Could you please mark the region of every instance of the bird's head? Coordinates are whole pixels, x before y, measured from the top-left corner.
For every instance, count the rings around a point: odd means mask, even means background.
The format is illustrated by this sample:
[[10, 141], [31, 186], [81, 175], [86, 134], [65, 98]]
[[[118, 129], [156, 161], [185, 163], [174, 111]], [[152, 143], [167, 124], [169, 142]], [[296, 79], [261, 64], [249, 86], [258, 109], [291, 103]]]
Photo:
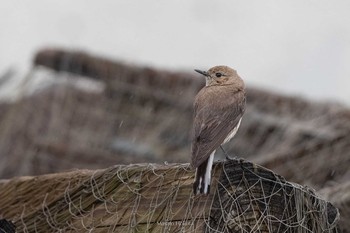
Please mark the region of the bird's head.
[[195, 71], [205, 76], [206, 78], [206, 86], [219, 85], [226, 85], [231, 84], [242, 85], [244, 86], [243, 80], [240, 78], [235, 70], [227, 66], [216, 66], [211, 68], [207, 71], [203, 71], [195, 69]]

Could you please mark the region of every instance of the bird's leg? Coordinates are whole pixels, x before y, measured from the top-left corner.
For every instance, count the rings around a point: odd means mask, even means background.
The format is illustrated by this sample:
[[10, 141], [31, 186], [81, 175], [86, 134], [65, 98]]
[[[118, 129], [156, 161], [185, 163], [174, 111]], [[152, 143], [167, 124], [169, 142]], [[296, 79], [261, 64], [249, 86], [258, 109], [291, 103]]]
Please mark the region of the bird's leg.
[[231, 158], [223, 148], [221, 144], [220, 147], [221, 149], [225, 155], [226, 160], [233, 160], [237, 158], [235, 157]]

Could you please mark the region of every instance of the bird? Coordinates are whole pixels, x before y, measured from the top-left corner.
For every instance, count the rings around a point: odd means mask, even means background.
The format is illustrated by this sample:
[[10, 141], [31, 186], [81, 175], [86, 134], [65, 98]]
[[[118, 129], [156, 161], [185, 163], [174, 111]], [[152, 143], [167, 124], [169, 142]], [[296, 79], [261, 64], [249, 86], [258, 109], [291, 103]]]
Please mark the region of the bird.
[[220, 146], [226, 156], [226, 160], [230, 158], [221, 146], [231, 140], [236, 134], [241, 122], [245, 110], [246, 100], [246, 94], [244, 82], [234, 69], [223, 65], [219, 66], [215, 66], [206, 71], [195, 69], [195, 71], [203, 75], [206, 80], [206, 86], [199, 91], [195, 98], [194, 104], [193, 123], [191, 141], [191, 166], [196, 169], [195, 180], [193, 184], [193, 191], [195, 195], [210, 193], [211, 173], [215, 152]]

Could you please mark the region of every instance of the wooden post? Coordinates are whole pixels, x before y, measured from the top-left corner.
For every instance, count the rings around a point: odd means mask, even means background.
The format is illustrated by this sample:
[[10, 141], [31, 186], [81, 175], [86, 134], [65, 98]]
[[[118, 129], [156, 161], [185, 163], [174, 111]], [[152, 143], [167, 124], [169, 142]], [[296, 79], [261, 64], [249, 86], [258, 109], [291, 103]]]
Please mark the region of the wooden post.
[[22, 177], [0, 182], [0, 216], [13, 221], [17, 228], [17, 232], [204, 232], [336, 232], [335, 228], [339, 217], [338, 210], [329, 203], [317, 197], [312, 189], [288, 182], [271, 171], [252, 163], [242, 160], [232, 160], [224, 163], [220, 162], [215, 163], [213, 169], [212, 189], [209, 196], [194, 196], [192, 192], [192, 185], [194, 177], [194, 171], [189, 168], [188, 164], [159, 165], [155, 164], [139, 164], [124, 166], [115, 166], [104, 170], [88, 171], [77, 171], [33, 177]]

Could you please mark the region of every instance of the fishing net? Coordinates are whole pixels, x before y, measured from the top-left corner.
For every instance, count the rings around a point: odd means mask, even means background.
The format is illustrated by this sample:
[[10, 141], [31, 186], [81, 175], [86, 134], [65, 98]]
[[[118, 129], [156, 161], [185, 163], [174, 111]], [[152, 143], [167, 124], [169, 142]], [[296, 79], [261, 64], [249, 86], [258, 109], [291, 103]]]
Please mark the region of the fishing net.
[[18, 232], [337, 232], [336, 226], [339, 216], [338, 210], [329, 203], [321, 199], [309, 188], [288, 182], [283, 178], [264, 168], [243, 160], [233, 160], [225, 163], [219, 162], [214, 164], [212, 190], [209, 196], [194, 196], [192, 192], [192, 184], [194, 177], [194, 173], [187, 164], [172, 164], [168, 165], [142, 164], [112, 167], [104, 170], [90, 171], [76, 171], [71, 173], [24, 178], [1, 184], [0, 203], [3, 215], [15, 222]]

